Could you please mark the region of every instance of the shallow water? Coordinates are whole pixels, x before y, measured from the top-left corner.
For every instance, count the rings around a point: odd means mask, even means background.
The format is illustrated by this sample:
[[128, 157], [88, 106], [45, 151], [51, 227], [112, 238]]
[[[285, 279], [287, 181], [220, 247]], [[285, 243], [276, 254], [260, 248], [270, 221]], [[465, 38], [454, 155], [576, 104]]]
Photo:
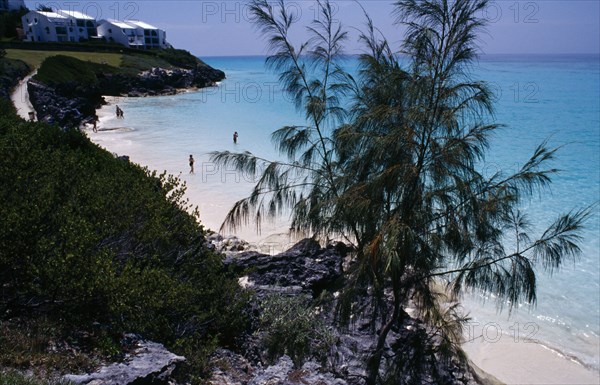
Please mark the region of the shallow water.
[[[190, 202], [199, 207], [202, 223], [217, 230], [231, 205], [248, 194], [252, 186], [252, 178], [219, 168], [210, 162], [208, 153], [215, 150], [250, 151], [267, 158], [277, 157], [269, 138], [271, 132], [285, 125], [303, 123], [292, 104], [282, 97], [276, 76], [265, 71], [262, 57], [205, 58], [209, 64], [226, 72], [228, 78], [217, 87], [180, 95], [135, 99], [122, 98], [114, 101], [125, 111], [125, 120], [114, 119], [114, 104], [102, 109], [101, 127], [118, 129], [89, 134], [93, 140], [113, 152], [130, 156], [133, 161], [157, 170], [179, 175], [187, 183]], [[533, 227], [540, 230], [561, 212], [584, 207], [600, 200], [600, 62], [597, 56], [487, 56], [474, 67], [477, 77], [490, 82], [498, 97], [496, 121], [506, 125], [492, 141], [490, 153], [484, 166], [487, 174], [501, 169], [515, 171], [526, 161], [538, 144], [547, 139], [552, 146], [561, 146], [555, 166], [563, 170], [555, 178], [549, 193], [532, 199], [527, 209]], [[539, 274], [537, 307], [528, 312], [528, 304], [520, 304], [509, 319], [507, 311], [498, 315], [492, 298], [474, 297], [465, 299], [465, 306], [472, 311], [473, 320], [470, 326], [474, 333], [497, 330], [518, 342], [526, 338], [537, 339], [597, 369], [599, 365], [600, 305], [600, 218], [597, 205], [584, 233], [583, 252], [578, 263], [568, 263], [563, 270], [551, 276]], [[286, 236], [287, 220], [283, 218], [263, 227], [261, 235], [249, 227], [237, 232], [239, 236], [277, 251], [293, 241]], [[194, 174], [189, 174], [188, 158], [191, 153], [196, 160]], [[233, 144], [232, 135], [236, 130], [239, 134], [238, 144]]]

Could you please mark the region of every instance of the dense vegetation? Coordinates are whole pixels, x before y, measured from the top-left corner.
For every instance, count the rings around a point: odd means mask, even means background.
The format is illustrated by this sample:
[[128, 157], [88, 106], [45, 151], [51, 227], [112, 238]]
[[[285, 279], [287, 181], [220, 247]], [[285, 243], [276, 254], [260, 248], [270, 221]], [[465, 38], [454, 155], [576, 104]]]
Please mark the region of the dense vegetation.
[[6, 57], [6, 51], [0, 48], [0, 98], [8, 99], [10, 96], [9, 94], [11, 89], [18, 83], [19, 79], [22, 79], [26, 74], [30, 72], [30, 69], [26, 63], [20, 60], [11, 59]]
[[22, 9], [17, 11], [0, 11], [0, 41], [7, 39], [13, 39], [17, 37], [17, 28], [21, 26], [21, 17], [29, 11], [26, 9]]
[[[425, 360], [396, 351], [385, 357], [389, 331], [400, 328], [408, 307], [416, 307], [416, 314], [428, 327], [428, 333], [436, 342], [436, 348], [426, 352], [437, 360], [464, 358], [460, 349], [464, 319], [457, 302], [465, 289], [495, 294], [500, 308], [536, 303], [536, 269], [552, 272], [579, 254], [578, 232], [590, 211], [585, 209], [562, 215], [540, 235], [532, 234], [520, 205], [528, 197], [546, 188], [556, 170], [549, 165], [556, 152], [542, 143], [517, 173], [486, 175], [481, 168], [491, 137], [500, 126], [493, 121], [493, 95], [485, 82], [472, 79], [469, 69], [477, 56], [477, 38], [486, 23], [479, 17], [488, 4], [488, 0], [399, 0], [395, 2], [395, 21], [407, 28], [401, 49], [395, 51], [366, 15], [367, 26], [360, 38], [364, 45], [358, 78], [345, 71], [343, 51], [347, 33], [335, 18], [329, 1], [319, 2], [319, 15], [306, 29], [311, 38], [296, 47], [292, 41], [299, 18], [284, 1], [253, 0], [250, 8], [257, 27], [267, 39], [270, 53], [266, 64], [279, 73], [282, 85], [306, 119], [306, 126], [286, 126], [273, 133], [273, 142], [287, 161], [266, 161], [249, 153], [215, 153], [212, 159], [248, 174], [259, 173], [258, 182], [249, 197], [234, 204], [224, 225], [235, 228], [255, 217], [257, 221], [291, 211], [293, 228], [326, 239], [341, 238], [353, 243], [356, 251], [338, 304], [338, 319], [342, 326], [361, 316], [368, 317], [377, 336], [372, 353], [366, 361], [366, 384], [403, 383], [409, 371], [412, 383], [419, 383], [420, 374], [436, 378], [437, 373], [419, 373]], [[399, 54], [406, 54], [406, 61], [399, 60]]]
[[76, 82], [82, 86], [87, 87], [93, 87], [98, 86], [98, 75], [106, 73], [117, 73], [118, 69], [110, 65], [83, 61], [70, 56], [59, 55], [55, 56], [51, 56], [44, 60], [34, 78], [48, 85], [53, 86], [61, 84]]
[[187, 204], [183, 199], [184, 188], [176, 178], [163, 175], [158, 176], [128, 162], [117, 158], [93, 144], [80, 132], [43, 124], [25, 122], [12, 115], [7, 101], [3, 101], [0, 123], [0, 233], [0, 366], [23, 368], [35, 366], [50, 370], [84, 369], [94, 365], [94, 359], [84, 359], [78, 352], [96, 352], [99, 358], [120, 354], [119, 340], [123, 332], [140, 333], [143, 337], [165, 343], [170, 349], [188, 358], [190, 372], [201, 373], [208, 352], [218, 343], [228, 344], [243, 325], [240, 309], [245, 302], [236, 282], [223, 268], [220, 257], [205, 248], [205, 233], [195, 214], [189, 214]]
[[201, 61], [186, 51], [172, 49], [162, 51], [156, 55], [136, 54], [123, 54], [118, 66], [101, 62], [99, 63], [79, 58], [75, 55], [64, 55], [64, 54], [48, 56], [42, 63], [35, 78], [48, 85], [55, 85], [76, 82], [84, 86], [98, 86], [98, 76], [103, 76], [107, 74], [119, 74], [127, 76], [134, 76], [143, 71], [158, 67], [167, 69], [175, 67], [188, 68], [192, 69], [199, 65], [204, 65]]

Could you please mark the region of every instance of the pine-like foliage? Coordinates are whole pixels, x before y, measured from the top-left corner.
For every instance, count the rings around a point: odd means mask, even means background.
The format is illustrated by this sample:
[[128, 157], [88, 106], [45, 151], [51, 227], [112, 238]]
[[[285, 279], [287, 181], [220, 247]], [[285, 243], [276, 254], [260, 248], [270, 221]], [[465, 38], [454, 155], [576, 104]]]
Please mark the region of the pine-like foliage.
[[[452, 301], [468, 289], [494, 293], [500, 304], [536, 303], [536, 267], [552, 271], [579, 253], [578, 233], [590, 210], [579, 210], [560, 217], [539, 237], [535, 239], [518, 207], [528, 197], [546, 187], [557, 170], [548, 166], [556, 153], [543, 142], [517, 173], [486, 176], [480, 171], [491, 136], [500, 126], [491, 122], [493, 115], [492, 93], [485, 82], [473, 80], [468, 69], [476, 58], [478, 34], [485, 24], [477, 15], [487, 6], [488, 0], [400, 0], [395, 3], [396, 21], [407, 28], [401, 51], [395, 53], [368, 18], [365, 32], [359, 36], [365, 47], [357, 80], [343, 71], [341, 52], [345, 34], [339, 24], [334, 22], [329, 2], [319, 2], [321, 16], [307, 29], [312, 38], [296, 49], [289, 38], [295, 19], [282, 0], [276, 6], [265, 0], [256, 0], [251, 4], [257, 27], [268, 39], [271, 54], [266, 63], [280, 74], [280, 81], [306, 117], [306, 127], [285, 127], [272, 134], [276, 147], [289, 158], [287, 162], [271, 162], [249, 154], [215, 153], [213, 159], [246, 172], [256, 172], [261, 164], [265, 168], [250, 197], [236, 203], [224, 224], [235, 227], [255, 218], [258, 222], [291, 209], [294, 229], [330, 237], [343, 237], [355, 245], [356, 253], [339, 304], [340, 321], [348, 321], [352, 315], [365, 310], [372, 319], [373, 329], [380, 331], [372, 354], [367, 361], [367, 384], [374, 385], [380, 381], [380, 369], [389, 331], [400, 323], [410, 302], [417, 305], [418, 315], [439, 338], [438, 360], [462, 355], [459, 348], [463, 318]], [[369, 306], [358, 308], [355, 299], [370, 296]], [[352, 100], [349, 111], [343, 109], [340, 100]], [[439, 291], [447, 283], [444, 296]], [[389, 368], [397, 367], [391, 358]]]

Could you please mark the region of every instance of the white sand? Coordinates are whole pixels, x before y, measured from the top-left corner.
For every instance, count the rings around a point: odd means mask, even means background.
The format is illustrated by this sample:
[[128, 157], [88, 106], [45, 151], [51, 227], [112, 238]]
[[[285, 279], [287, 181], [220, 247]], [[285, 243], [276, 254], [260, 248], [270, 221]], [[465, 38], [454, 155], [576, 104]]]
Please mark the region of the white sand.
[[27, 81], [38, 72], [36, 70], [21, 80], [11, 95], [11, 99], [16, 109], [19, 116], [26, 120], [29, 120], [29, 112], [33, 112], [34, 109], [30, 101], [27, 86]]
[[532, 341], [528, 342], [523, 340], [516, 342], [509, 336], [504, 335], [496, 342], [487, 342], [480, 338], [462, 345], [473, 363], [486, 372], [507, 384], [559, 384], [563, 385], [572, 384], [600, 384], [600, 373], [589, 369], [574, 360], [559, 353], [541, 344]]

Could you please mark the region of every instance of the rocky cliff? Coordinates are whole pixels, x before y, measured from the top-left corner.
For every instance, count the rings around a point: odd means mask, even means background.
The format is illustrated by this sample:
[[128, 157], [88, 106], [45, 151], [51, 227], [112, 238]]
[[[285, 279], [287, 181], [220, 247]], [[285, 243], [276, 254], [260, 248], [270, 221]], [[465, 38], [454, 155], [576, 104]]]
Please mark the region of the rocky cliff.
[[[95, 111], [104, 101], [102, 96], [130, 96], [135, 97], [174, 94], [182, 90], [214, 86], [216, 82], [225, 78], [224, 72], [213, 68], [203, 63], [198, 63], [195, 68], [185, 68], [170, 65], [166, 68], [155, 67], [133, 74], [129, 71], [120, 71], [108, 66], [94, 66], [84, 62], [75, 63], [73, 58], [68, 58], [69, 67], [82, 66], [82, 70], [74, 71], [75, 76], [66, 81], [61, 79], [56, 81], [51, 77], [36, 76], [28, 82], [28, 89], [31, 102], [35, 109], [39, 120], [55, 123], [62, 127], [78, 127], [83, 123], [90, 121], [95, 117]], [[84, 76], [78, 76], [81, 72]], [[44, 70], [43, 65], [40, 72]]]

